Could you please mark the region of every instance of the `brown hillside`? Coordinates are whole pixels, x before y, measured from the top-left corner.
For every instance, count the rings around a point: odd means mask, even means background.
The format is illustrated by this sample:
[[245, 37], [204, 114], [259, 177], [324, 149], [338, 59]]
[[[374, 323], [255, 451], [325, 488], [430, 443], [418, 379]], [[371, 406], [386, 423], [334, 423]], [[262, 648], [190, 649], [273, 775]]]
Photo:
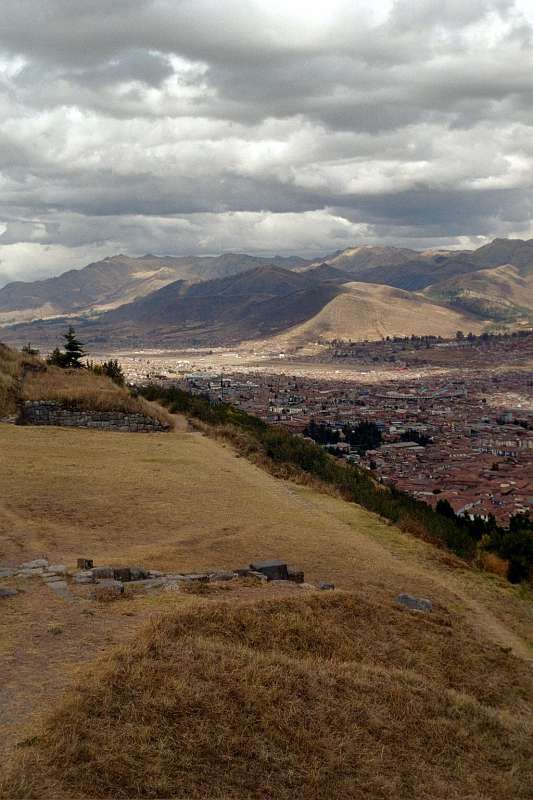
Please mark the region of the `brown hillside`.
[[479, 333], [483, 328], [483, 323], [478, 319], [432, 302], [423, 295], [380, 285], [352, 282], [343, 286], [344, 291], [327, 304], [316, 316], [278, 337], [290, 344], [297, 344], [306, 341], [329, 340], [337, 338], [357, 340], [378, 340], [387, 336], [426, 335], [454, 336], [458, 329]]

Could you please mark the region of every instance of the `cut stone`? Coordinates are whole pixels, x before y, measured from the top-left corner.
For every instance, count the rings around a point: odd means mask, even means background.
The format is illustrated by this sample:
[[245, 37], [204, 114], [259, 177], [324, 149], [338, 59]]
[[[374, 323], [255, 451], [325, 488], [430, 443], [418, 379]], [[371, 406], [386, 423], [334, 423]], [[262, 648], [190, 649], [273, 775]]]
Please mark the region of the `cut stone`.
[[327, 582], [320, 582], [317, 587], [321, 590], [333, 590], [335, 589], [335, 585], [333, 583]]
[[310, 583], [304, 582], [303, 583], [299, 583], [298, 586], [300, 589], [309, 590], [313, 590], [317, 587]]
[[400, 593], [395, 599], [396, 603], [417, 611], [424, 612], [432, 612], [432, 603], [430, 600], [422, 598], [417, 598], [405, 593]]
[[190, 573], [183, 576], [190, 581], [199, 582], [205, 583], [209, 581], [209, 573]]
[[94, 576], [91, 571], [81, 571], [74, 575], [74, 582], [80, 584], [90, 584], [95, 582]]
[[100, 567], [95, 567], [91, 569], [91, 573], [95, 579], [114, 579], [114, 569], [111, 567], [102, 566]]
[[288, 580], [299, 584], [304, 582], [304, 571], [297, 567], [292, 566], [288, 566], [287, 570], [288, 572]]
[[288, 580], [288, 573], [287, 564], [284, 562], [276, 560], [271, 560], [269, 561], [250, 563], [250, 570], [264, 574], [268, 580]]
[[220, 571], [216, 572], [210, 573], [209, 578], [210, 581], [228, 581], [233, 580], [236, 576], [234, 572], [226, 571]]
[[16, 571], [15, 569], [7, 568], [0, 568], [0, 579], [3, 578], [9, 578], [15, 575]]
[[35, 560], [27, 562], [21, 564], [19, 568], [22, 570], [27, 570], [31, 569], [48, 567], [48, 559], [35, 559]]
[[129, 567], [117, 567], [113, 569], [114, 576], [115, 581], [125, 582], [129, 582], [131, 579], [131, 572]]
[[49, 565], [47, 569], [47, 572], [56, 574], [65, 575], [67, 574], [67, 567], [64, 565], [59, 564], [55, 564], [53, 565]]
[[10, 598], [15, 596], [18, 594], [17, 589], [10, 587], [0, 587], [0, 599], [5, 598]]
[[144, 569], [140, 567], [130, 567], [130, 581], [136, 581], [145, 580], [149, 578], [149, 571]]

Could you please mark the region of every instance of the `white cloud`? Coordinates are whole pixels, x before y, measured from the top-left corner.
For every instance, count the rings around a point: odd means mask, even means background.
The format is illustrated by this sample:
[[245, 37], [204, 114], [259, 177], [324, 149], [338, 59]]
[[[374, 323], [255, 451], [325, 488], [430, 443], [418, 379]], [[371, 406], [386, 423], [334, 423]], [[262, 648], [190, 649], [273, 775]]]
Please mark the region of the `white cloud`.
[[117, 250], [134, 253], [245, 250], [257, 252], [321, 252], [364, 240], [427, 245], [429, 239], [458, 245], [466, 239], [528, 231], [533, 203], [533, 13], [527, 0], [413, 0], [351, 1], [179, 0], [3, 0], [0, 34], [0, 269], [0, 281], [52, 273]]

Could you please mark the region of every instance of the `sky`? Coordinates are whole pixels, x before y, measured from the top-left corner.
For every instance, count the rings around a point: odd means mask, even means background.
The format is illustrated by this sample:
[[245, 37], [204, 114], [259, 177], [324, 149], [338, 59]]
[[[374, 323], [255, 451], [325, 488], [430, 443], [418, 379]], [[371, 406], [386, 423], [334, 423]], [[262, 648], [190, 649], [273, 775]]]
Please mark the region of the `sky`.
[[422, 249], [430, 247], [476, 247], [498, 236], [533, 238], [533, 0], [155, 0], [2, 0], [0, 35], [0, 286], [10, 281], [41, 279], [116, 253], [189, 255], [228, 252], [317, 255], [361, 244], [399, 245]]

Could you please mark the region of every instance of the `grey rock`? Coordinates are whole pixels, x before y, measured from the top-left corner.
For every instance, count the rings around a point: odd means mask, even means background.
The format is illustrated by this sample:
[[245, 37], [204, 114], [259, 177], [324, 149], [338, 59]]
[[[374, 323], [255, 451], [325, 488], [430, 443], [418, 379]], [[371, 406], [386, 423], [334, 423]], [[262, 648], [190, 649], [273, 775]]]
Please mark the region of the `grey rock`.
[[47, 569], [47, 573], [51, 574], [66, 575], [67, 573], [67, 568], [65, 565], [57, 564], [52, 564], [54, 565], [49, 565]]
[[298, 588], [306, 590], [313, 590], [317, 588], [317, 587], [310, 583], [305, 582], [297, 584]]
[[20, 574], [27, 577], [33, 577], [43, 575], [45, 571], [43, 567], [38, 567], [34, 568], [23, 568]]
[[166, 574], [165, 573], [157, 570], [148, 570], [148, 577], [151, 578], [158, 578], [162, 577]]
[[333, 583], [327, 582], [320, 582], [317, 587], [321, 590], [333, 590], [335, 589], [335, 585]]
[[18, 594], [17, 589], [10, 587], [0, 587], [0, 599], [5, 598], [10, 598], [15, 596]]
[[205, 583], [209, 581], [209, 573], [189, 573], [184, 576], [194, 582], [200, 582]]
[[125, 582], [129, 582], [131, 579], [131, 574], [130, 567], [125, 566], [121, 567], [117, 567], [113, 568], [113, 576], [116, 581]]
[[49, 584], [59, 582], [64, 580], [63, 576], [55, 574], [49, 575], [46, 574], [41, 576], [43, 582], [47, 584]]
[[48, 559], [35, 559], [35, 560], [27, 562], [21, 564], [19, 568], [23, 570], [48, 567]]
[[219, 581], [228, 581], [233, 580], [236, 576], [235, 572], [229, 571], [220, 571], [214, 572], [209, 574], [209, 580], [214, 582]]
[[136, 581], [145, 580], [149, 578], [149, 571], [144, 569], [140, 567], [130, 567], [130, 581]]
[[299, 584], [304, 582], [304, 571], [298, 567], [292, 566], [288, 566], [287, 571], [288, 569], [288, 580]]
[[14, 569], [9, 568], [5, 567], [7, 568], [0, 568], [0, 579], [5, 578], [9, 578], [16, 574], [16, 570]]
[[264, 574], [268, 580], [288, 580], [288, 571], [286, 563], [278, 560], [271, 560], [267, 561], [250, 563], [250, 570]]
[[401, 593], [395, 598], [395, 602], [413, 610], [427, 613], [432, 611], [432, 603], [430, 600], [422, 598], [417, 598], [405, 593]]
[[95, 582], [94, 575], [93, 577], [92, 571], [78, 571], [74, 576], [74, 582], [78, 584], [91, 584]]
[[263, 573], [252, 570], [248, 570], [247, 573], [247, 577], [251, 577], [259, 580], [263, 582], [267, 582], [269, 580], [267, 576]]
[[90, 570], [93, 576], [96, 580], [103, 579], [114, 579], [114, 569], [111, 567], [102, 566], [100, 567], [94, 567]]

